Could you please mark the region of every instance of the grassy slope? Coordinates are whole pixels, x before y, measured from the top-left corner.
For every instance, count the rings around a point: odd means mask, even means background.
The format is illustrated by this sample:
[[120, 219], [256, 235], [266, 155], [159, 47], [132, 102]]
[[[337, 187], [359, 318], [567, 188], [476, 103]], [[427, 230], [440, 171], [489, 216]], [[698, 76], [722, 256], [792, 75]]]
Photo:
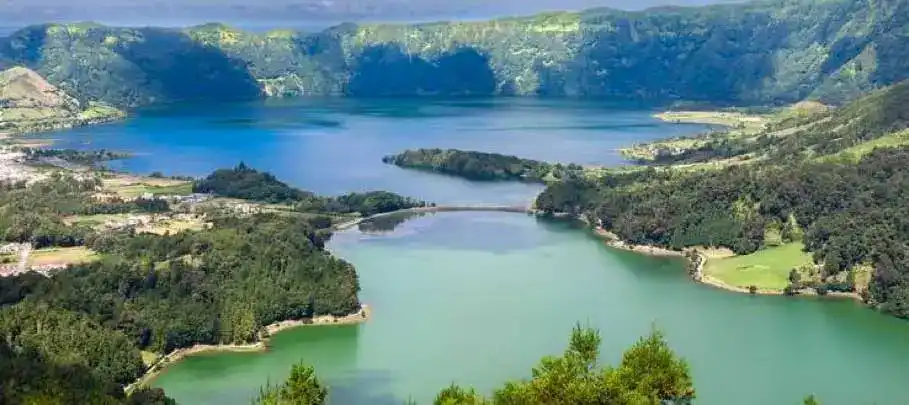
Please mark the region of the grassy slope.
[[150, 193], [154, 195], [187, 195], [192, 193], [192, 182], [188, 181], [164, 179], [152, 178], [136, 178], [119, 176], [121, 177], [108, 178], [104, 180], [104, 190], [118, 195], [125, 198], [130, 198], [139, 197], [146, 193]]
[[838, 153], [832, 155], [822, 156], [818, 160], [828, 161], [843, 160], [852, 162], [856, 162], [866, 155], [878, 148], [890, 148], [909, 145], [909, 130], [905, 130], [886, 135], [845, 149]]
[[764, 249], [748, 255], [713, 259], [708, 260], [704, 269], [705, 273], [729, 285], [746, 288], [752, 285], [756, 286], [760, 289], [781, 290], [789, 284], [788, 277], [790, 270], [799, 266], [812, 263], [811, 254], [803, 251], [804, 245], [800, 243], [792, 243], [770, 248]]

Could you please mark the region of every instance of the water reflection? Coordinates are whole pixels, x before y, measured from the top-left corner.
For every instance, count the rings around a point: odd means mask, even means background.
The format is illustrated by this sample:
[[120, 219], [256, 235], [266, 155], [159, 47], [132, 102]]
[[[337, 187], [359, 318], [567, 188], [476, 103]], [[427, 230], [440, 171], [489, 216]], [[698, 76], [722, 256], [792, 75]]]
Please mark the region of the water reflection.
[[411, 219], [424, 216], [428, 214], [424, 212], [401, 212], [373, 218], [362, 222], [358, 225], [358, 229], [361, 233], [370, 234], [380, 234], [392, 232], [407, 221]]

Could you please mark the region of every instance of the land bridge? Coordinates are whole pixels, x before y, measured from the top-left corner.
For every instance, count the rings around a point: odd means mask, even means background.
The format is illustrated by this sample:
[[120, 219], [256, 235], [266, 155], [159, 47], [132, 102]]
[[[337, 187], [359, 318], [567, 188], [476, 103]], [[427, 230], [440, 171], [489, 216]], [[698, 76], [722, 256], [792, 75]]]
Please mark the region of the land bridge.
[[360, 218], [334, 226], [336, 230], [344, 230], [356, 226], [362, 222], [380, 217], [405, 213], [424, 213], [447, 212], [472, 211], [483, 212], [500, 212], [523, 213], [532, 213], [533, 211], [530, 207], [517, 205], [479, 204], [465, 204], [461, 205], [455, 204], [450, 204], [446, 205], [442, 205], [411, 208], [377, 214], [371, 216]]

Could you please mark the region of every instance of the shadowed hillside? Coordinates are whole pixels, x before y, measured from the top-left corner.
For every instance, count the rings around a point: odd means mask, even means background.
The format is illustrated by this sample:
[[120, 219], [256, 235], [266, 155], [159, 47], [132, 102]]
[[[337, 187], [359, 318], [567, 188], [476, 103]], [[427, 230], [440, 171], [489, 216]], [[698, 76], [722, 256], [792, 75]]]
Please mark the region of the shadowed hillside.
[[783, 104], [811, 98], [838, 105], [862, 93], [907, 78], [909, 63], [904, 45], [909, 34], [907, 0], [772, 0], [694, 8], [665, 7], [638, 12], [598, 9], [575, 13], [553, 13], [480, 22], [437, 23], [414, 25], [346, 24], [316, 33], [279, 30], [260, 34], [245, 32], [215, 23], [183, 30], [113, 28], [90, 24], [44, 25], [23, 29], [0, 41], [0, 63], [18, 63], [31, 67], [65, 90], [81, 98], [101, 100], [127, 107], [165, 101], [256, 98], [260, 92], [274, 96], [347, 94], [356, 96], [498, 94], [603, 97], [659, 102], [676, 101], [710, 104]]

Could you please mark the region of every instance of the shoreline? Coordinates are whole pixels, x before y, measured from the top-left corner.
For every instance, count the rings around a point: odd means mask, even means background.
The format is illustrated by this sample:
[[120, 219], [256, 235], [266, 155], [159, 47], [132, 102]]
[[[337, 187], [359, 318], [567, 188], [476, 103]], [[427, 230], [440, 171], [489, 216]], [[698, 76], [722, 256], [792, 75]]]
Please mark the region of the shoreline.
[[264, 326], [261, 330], [256, 342], [244, 344], [221, 344], [215, 345], [199, 344], [189, 347], [177, 349], [163, 356], [146, 369], [145, 373], [132, 383], [124, 387], [124, 391], [129, 393], [137, 388], [148, 385], [171, 366], [191, 356], [207, 353], [226, 352], [245, 353], [249, 352], [262, 353], [268, 351], [268, 342], [275, 335], [281, 332], [301, 327], [312, 326], [356, 325], [364, 323], [369, 320], [372, 314], [372, 308], [366, 304], [361, 304], [360, 309], [344, 316], [324, 315], [308, 318], [280, 321]]
[[[604, 241], [606, 245], [612, 248], [655, 257], [677, 257], [686, 258], [690, 264], [689, 252], [693, 252], [697, 261], [694, 271], [689, 273], [691, 279], [697, 283], [730, 292], [750, 295], [773, 296], [786, 296], [784, 290], [764, 289], [758, 289], [753, 293], [747, 288], [731, 285], [707, 274], [703, 271], [708, 259], [707, 255], [694, 249], [681, 251], [646, 245], [635, 245], [624, 242], [615, 234], [597, 226], [592, 228], [594, 234]], [[799, 296], [840, 299], [851, 299], [861, 303], [865, 302], [856, 292], [845, 292], [831, 291], [824, 295], [818, 294], [814, 289], [806, 288], [797, 291], [792, 296]]]
[[763, 125], [766, 121], [766, 117], [759, 114], [751, 114], [743, 112], [716, 110], [668, 110], [652, 114], [651, 116], [656, 119], [664, 122], [678, 124], [693, 124], [712, 125], [726, 127], [735, 127], [739, 125], [745, 126], [752, 125]]

